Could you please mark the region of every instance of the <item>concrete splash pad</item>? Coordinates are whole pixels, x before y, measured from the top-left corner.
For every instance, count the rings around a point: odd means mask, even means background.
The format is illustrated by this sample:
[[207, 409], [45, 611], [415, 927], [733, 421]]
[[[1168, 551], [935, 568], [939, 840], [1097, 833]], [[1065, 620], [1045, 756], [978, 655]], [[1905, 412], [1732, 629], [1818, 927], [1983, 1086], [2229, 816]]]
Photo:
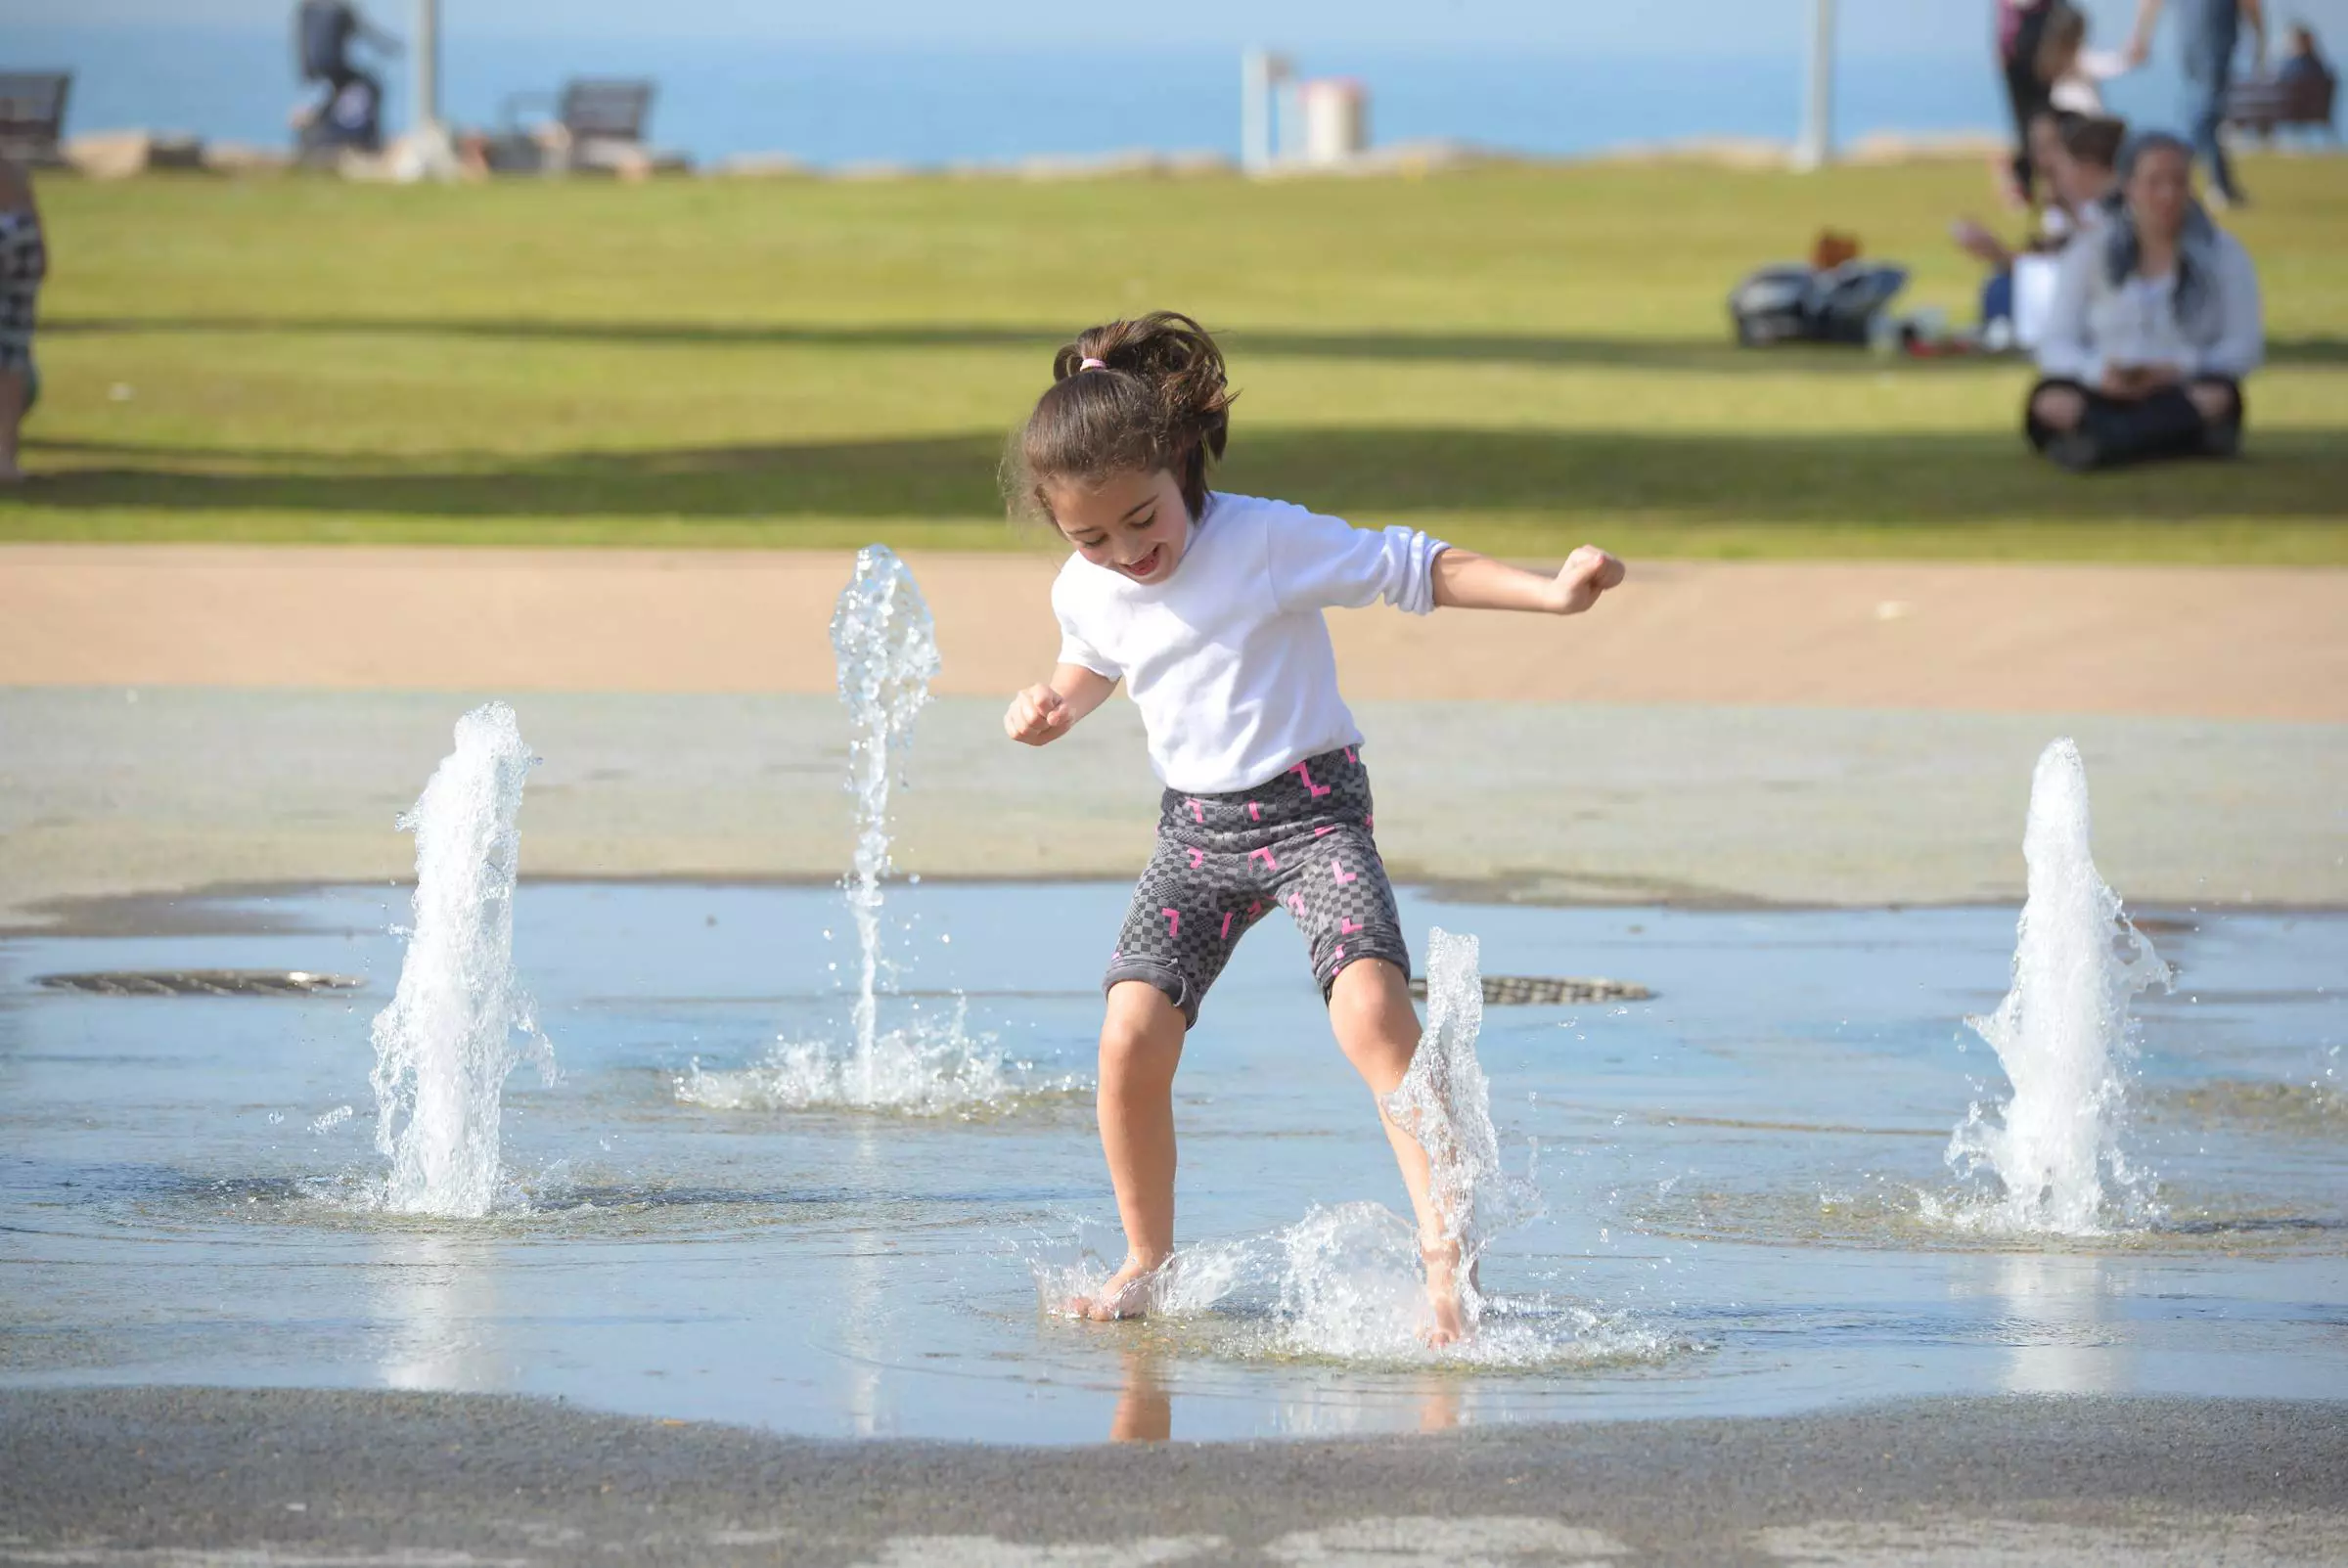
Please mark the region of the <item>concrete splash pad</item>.
[[[1592, 1008], [1493, 1008], [1479, 1047], [1508, 1161], [1534, 1169], [1549, 1217], [1494, 1248], [1484, 1279], [1548, 1352], [1508, 1365], [1296, 1353], [1270, 1284], [1169, 1322], [1095, 1328], [1038, 1313], [1034, 1269], [1115, 1244], [1086, 1090], [1099, 1005], [1085, 933], [1109, 929], [1124, 894], [1111, 886], [919, 886], [895, 895], [903, 967], [883, 1026], [953, 1015], [1003, 1070], [1001, 1096], [924, 1114], [693, 1103], [678, 1082], [766, 1061], [776, 1039], [846, 1039], [851, 943], [835, 890], [523, 883], [515, 944], [567, 1069], [563, 1084], [509, 1083], [506, 1158], [526, 1201], [474, 1222], [381, 1215], [348, 1198], [374, 1178], [365, 1022], [396, 972], [397, 889], [340, 889], [212, 912], [216, 935], [15, 940], [0, 948], [0, 1073], [6, 1076], [0, 1387], [146, 1382], [538, 1393], [621, 1412], [726, 1420], [817, 1436], [913, 1436], [1035, 1443], [1379, 1433], [1591, 1417], [1772, 1414], [1908, 1394], [2180, 1394], [2348, 1399], [2338, 1342], [2348, 1273], [2336, 964], [2348, 920], [2273, 915], [2178, 918], [2156, 928], [2183, 972], [2177, 995], [2147, 1003], [2133, 1147], [2159, 1178], [2164, 1219], [2130, 1234], [2028, 1245], [1933, 1227], [1918, 1194], [1948, 1191], [1948, 1132], [1995, 1066], [1956, 1020], [1995, 1001], [2009, 966], [2010, 911], [1738, 913], [1467, 907], [1406, 896], [1407, 924], [1475, 930], [1495, 970], [1633, 975], [1656, 1000]], [[1209, 1005], [1177, 1085], [1186, 1241], [1257, 1247], [1347, 1203], [1399, 1204], [1385, 1152], [1284, 926], [1247, 944]], [[28, 983], [53, 970], [255, 965], [368, 975], [355, 996], [179, 999], [71, 995]]]

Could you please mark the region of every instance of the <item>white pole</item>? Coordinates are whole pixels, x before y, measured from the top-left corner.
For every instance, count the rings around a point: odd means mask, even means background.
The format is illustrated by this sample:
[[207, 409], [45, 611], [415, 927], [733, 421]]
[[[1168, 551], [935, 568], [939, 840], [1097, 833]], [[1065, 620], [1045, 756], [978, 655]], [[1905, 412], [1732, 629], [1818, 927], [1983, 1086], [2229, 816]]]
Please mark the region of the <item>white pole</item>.
[[413, 53], [411, 124], [406, 135], [396, 140], [390, 150], [390, 166], [394, 177], [404, 181], [455, 178], [460, 170], [450, 135], [440, 117], [438, 0], [416, 0], [413, 34], [409, 46]]
[[421, 136], [436, 132], [439, 124], [439, 87], [438, 0], [417, 0], [413, 43], [412, 120], [411, 131]]
[[1832, 160], [1832, 102], [1834, 60], [1834, 0], [1813, 0], [1813, 9], [1804, 121], [1801, 136], [1794, 153], [1794, 167], [1813, 171]]
[[1271, 162], [1271, 115], [1272, 70], [1270, 57], [1262, 48], [1248, 48], [1242, 54], [1242, 165], [1247, 173], [1261, 173]]

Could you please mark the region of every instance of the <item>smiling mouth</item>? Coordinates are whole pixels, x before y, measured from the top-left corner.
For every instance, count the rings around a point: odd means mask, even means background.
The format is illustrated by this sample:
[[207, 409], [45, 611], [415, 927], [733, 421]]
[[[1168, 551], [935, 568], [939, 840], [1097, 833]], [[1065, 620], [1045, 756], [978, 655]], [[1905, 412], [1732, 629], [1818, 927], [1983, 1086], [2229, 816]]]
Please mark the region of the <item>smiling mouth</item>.
[[1138, 560], [1121, 567], [1128, 575], [1138, 579], [1145, 579], [1157, 571], [1164, 558], [1164, 547], [1162, 543]]

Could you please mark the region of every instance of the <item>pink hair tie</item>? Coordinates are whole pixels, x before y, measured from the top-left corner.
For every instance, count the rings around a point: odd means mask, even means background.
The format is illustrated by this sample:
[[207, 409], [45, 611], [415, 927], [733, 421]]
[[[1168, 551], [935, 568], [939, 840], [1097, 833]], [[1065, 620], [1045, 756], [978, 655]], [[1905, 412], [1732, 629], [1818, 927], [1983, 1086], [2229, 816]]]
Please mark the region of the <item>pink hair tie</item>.
[[1079, 373], [1095, 369], [1104, 369], [1107, 368], [1105, 361], [1097, 358], [1086, 357], [1080, 362]]

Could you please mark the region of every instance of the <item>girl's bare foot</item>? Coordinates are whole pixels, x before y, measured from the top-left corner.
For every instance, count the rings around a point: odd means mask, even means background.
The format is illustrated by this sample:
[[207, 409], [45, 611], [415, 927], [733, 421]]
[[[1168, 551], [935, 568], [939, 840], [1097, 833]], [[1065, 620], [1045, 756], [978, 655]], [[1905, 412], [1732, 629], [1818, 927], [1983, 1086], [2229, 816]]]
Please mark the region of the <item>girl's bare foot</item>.
[[1449, 1346], [1465, 1339], [1468, 1334], [1459, 1274], [1460, 1245], [1456, 1240], [1447, 1239], [1433, 1243], [1422, 1242], [1421, 1251], [1426, 1274], [1426, 1288], [1433, 1319], [1422, 1337], [1431, 1347]]
[[1067, 1306], [1068, 1315], [1097, 1322], [1108, 1322], [1144, 1318], [1147, 1312], [1151, 1283], [1162, 1262], [1148, 1264], [1129, 1254], [1124, 1262], [1096, 1294], [1072, 1298]]

